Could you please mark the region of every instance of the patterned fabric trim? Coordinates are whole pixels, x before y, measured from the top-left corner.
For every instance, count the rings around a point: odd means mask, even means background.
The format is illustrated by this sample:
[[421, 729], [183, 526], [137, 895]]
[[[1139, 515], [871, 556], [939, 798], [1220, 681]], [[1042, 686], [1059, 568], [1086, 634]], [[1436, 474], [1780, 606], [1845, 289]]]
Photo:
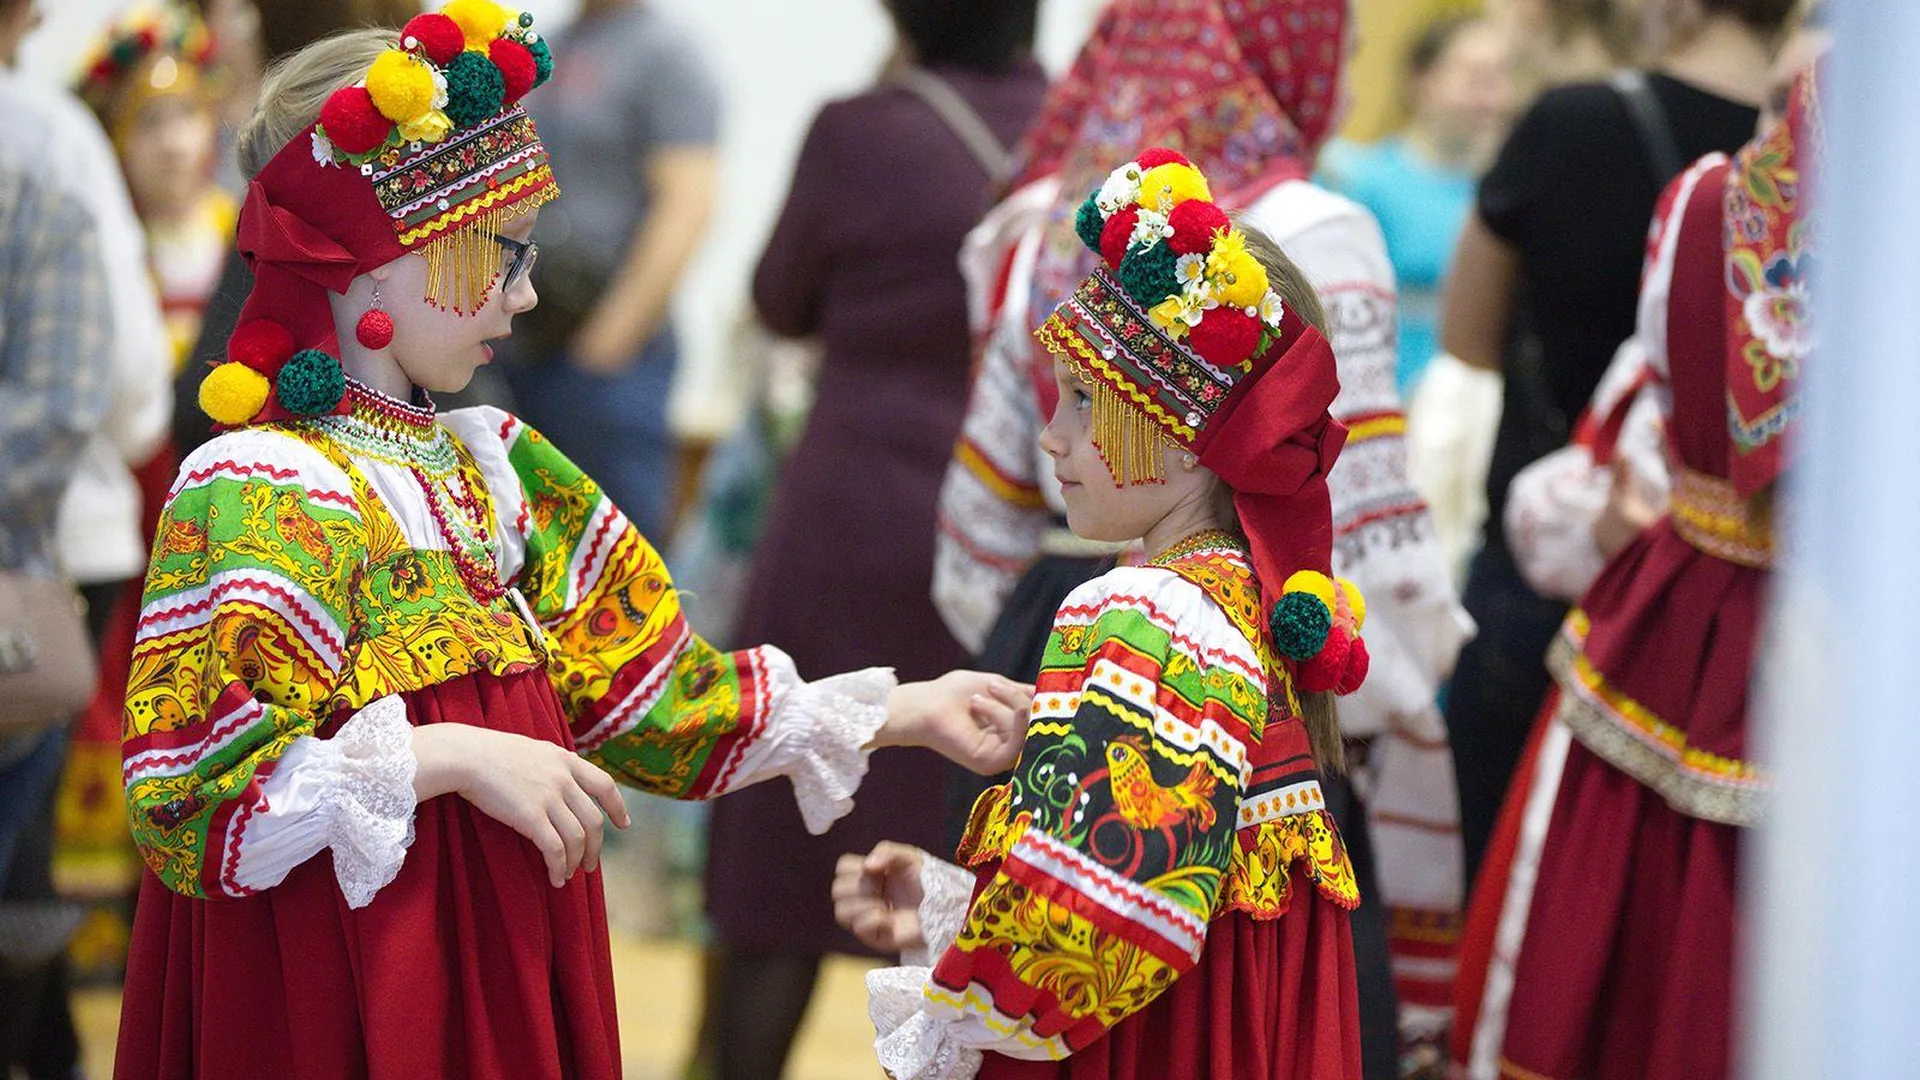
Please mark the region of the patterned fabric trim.
[[[1311, 804], [1302, 799], [1297, 809], [1240, 829], [1212, 919], [1237, 909], [1262, 922], [1283, 916], [1291, 904], [1295, 863], [1322, 896], [1350, 911], [1357, 906], [1360, 898], [1352, 863], [1332, 818], [1325, 809], [1316, 783]], [[957, 859], [970, 869], [1004, 860], [1027, 829], [1028, 817], [1012, 814], [1007, 785], [1001, 785], [984, 792], [977, 801]]]
[[1770, 525], [1753, 517], [1729, 480], [1684, 468], [1676, 468], [1673, 478], [1671, 516], [1676, 532], [1698, 550], [1725, 561], [1756, 569], [1772, 569], [1774, 545]]
[[1690, 816], [1735, 826], [1752, 825], [1762, 816], [1772, 780], [1752, 762], [1722, 757], [1687, 745], [1685, 733], [1667, 723], [1644, 706], [1608, 683], [1584, 655], [1583, 649], [1590, 624], [1585, 613], [1576, 609], [1568, 618], [1548, 655], [1549, 667], [1562, 690], [1556, 715], [1588, 749], [1661, 795], [1675, 809]]
[[414, 247], [486, 211], [522, 200], [528, 210], [558, 196], [544, 147], [523, 107], [515, 105], [471, 130], [457, 134], [441, 143], [390, 148], [374, 161], [362, 166], [404, 246]]

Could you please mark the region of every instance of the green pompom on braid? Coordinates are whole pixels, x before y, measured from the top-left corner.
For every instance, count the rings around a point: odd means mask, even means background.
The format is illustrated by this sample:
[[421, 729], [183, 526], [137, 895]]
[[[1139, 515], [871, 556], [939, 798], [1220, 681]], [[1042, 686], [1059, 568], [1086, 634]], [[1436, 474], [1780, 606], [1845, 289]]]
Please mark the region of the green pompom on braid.
[[320, 349], [306, 349], [294, 354], [281, 369], [276, 380], [276, 396], [282, 407], [295, 414], [313, 416], [328, 414], [337, 407], [346, 390], [345, 377], [338, 360]]
[[1304, 592], [1291, 592], [1283, 595], [1272, 611], [1270, 625], [1275, 649], [1283, 656], [1298, 662], [1308, 660], [1319, 654], [1325, 646], [1332, 627], [1332, 613], [1318, 597]]

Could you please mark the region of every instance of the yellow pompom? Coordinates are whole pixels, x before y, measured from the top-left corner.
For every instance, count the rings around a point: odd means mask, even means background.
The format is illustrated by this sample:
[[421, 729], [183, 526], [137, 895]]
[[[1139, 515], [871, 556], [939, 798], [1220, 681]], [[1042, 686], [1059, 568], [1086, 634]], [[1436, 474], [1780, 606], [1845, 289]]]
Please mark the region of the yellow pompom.
[[1283, 585], [1283, 593], [1303, 592], [1315, 596], [1325, 604], [1329, 612], [1336, 610], [1335, 587], [1333, 580], [1323, 573], [1311, 570], [1303, 570], [1292, 574]]
[[412, 122], [432, 110], [436, 88], [431, 71], [423, 62], [403, 51], [391, 50], [381, 54], [370, 67], [366, 80], [366, 88], [374, 105], [384, 117], [397, 124]]
[[1366, 616], [1366, 602], [1358, 585], [1350, 579], [1338, 578], [1337, 582], [1353, 620], [1354, 629], [1358, 631], [1364, 624]]
[[209, 372], [199, 388], [198, 400], [203, 411], [217, 423], [229, 426], [242, 425], [252, 419], [266, 403], [271, 386], [265, 376], [241, 363], [229, 361], [218, 365]]
[[451, 0], [440, 12], [454, 21], [462, 29], [468, 50], [483, 50], [502, 33], [508, 23], [509, 13], [503, 6], [490, 0]]
[[1193, 200], [1210, 201], [1210, 192], [1206, 180], [1198, 171], [1190, 166], [1177, 163], [1167, 163], [1148, 169], [1142, 176], [1137, 202], [1140, 207], [1164, 213], [1185, 202]]
[[1207, 259], [1207, 277], [1213, 285], [1216, 298], [1224, 304], [1243, 309], [1259, 305], [1267, 294], [1269, 281], [1265, 269], [1246, 248], [1243, 234], [1236, 230], [1228, 230], [1217, 239]]

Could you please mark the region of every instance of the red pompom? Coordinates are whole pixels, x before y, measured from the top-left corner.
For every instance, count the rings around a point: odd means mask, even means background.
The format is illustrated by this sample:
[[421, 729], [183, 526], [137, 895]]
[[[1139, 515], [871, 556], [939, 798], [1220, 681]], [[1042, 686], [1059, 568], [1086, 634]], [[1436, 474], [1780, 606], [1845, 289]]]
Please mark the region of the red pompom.
[[1127, 206], [1111, 215], [1103, 228], [1100, 243], [1101, 254], [1111, 268], [1117, 269], [1123, 260], [1129, 241], [1138, 222], [1139, 210], [1134, 206]]
[[1261, 322], [1240, 310], [1228, 307], [1219, 307], [1207, 311], [1189, 333], [1189, 343], [1194, 352], [1217, 367], [1226, 368], [1237, 365], [1249, 359], [1258, 345], [1261, 333]]
[[1229, 228], [1231, 223], [1225, 212], [1213, 203], [1193, 198], [1178, 205], [1169, 213], [1168, 221], [1174, 233], [1167, 241], [1171, 249], [1181, 254], [1207, 253], [1211, 249], [1216, 231]]
[[371, 350], [379, 350], [391, 343], [394, 333], [394, 325], [392, 319], [384, 310], [374, 308], [362, 313], [356, 325], [356, 340], [365, 347]]
[[417, 15], [407, 23], [402, 32], [402, 42], [410, 37], [417, 41], [422, 52], [437, 66], [446, 67], [465, 50], [465, 35], [457, 23], [448, 16], [438, 13]]
[[502, 73], [504, 84], [503, 103], [509, 105], [517, 101], [535, 85], [537, 71], [536, 64], [531, 52], [523, 45], [506, 37], [494, 40], [489, 49], [489, 56]]
[[350, 154], [361, 154], [375, 149], [387, 139], [393, 125], [374, 105], [366, 87], [345, 87], [328, 96], [317, 120], [326, 137], [336, 148]]
[[1179, 164], [1191, 167], [1191, 161], [1173, 149], [1162, 147], [1157, 147], [1146, 150], [1134, 160], [1143, 171], [1164, 164]]
[[1370, 656], [1362, 638], [1356, 637], [1352, 641], [1342, 673], [1334, 688], [1335, 694], [1343, 696], [1353, 693], [1363, 684], [1370, 667]]
[[284, 325], [269, 319], [257, 319], [238, 326], [228, 341], [227, 358], [262, 374], [271, 376], [293, 355], [296, 345], [290, 332]]
[[1321, 651], [1310, 659], [1299, 663], [1296, 669], [1296, 686], [1307, 693], [1318, 693], [1335, 690], [1346, 670], [1353, 639], [1337, 628], [1329, 636]]

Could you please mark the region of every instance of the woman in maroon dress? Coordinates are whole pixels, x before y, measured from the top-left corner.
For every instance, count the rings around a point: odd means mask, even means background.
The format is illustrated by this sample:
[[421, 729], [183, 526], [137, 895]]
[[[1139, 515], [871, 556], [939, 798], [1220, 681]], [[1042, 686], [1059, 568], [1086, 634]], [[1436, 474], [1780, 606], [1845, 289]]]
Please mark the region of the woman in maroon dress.
[[[969, 655], [946, 631], [930, 600], [937, 493], [965, 409], [969, 369], [966, 292], [957, 264], [962, 238], [986, 208], [1004, 150], [1018, 138], [1045, 95], [1044, 75], [1029, 57], [1036, 0], [889, 0], [902, 52], [877, 88], [822, 108], [801, 150], [788, 199], [755, 274], [754, 294], [760, 317], [776, 334], [820, 337], [825, 348], [816, 401], [805, 433], [783, 469], [750, 581], [739, 633], [746, 641], [779, 634], [803, 673], [841, 670], [845, 658], [883, 650], [905, 678], [964, 665]], [[718, 938], [713, 1032], [722, 1077], [776, 1077], [809, 1000], [819, 961], [827, 951], [866, 951], [834, 925], [828, 894], [836, 857], [893, 836], [936, 847], [944, 815], [945, 768], [930, 755], [901, 752], [879, 757], [855, 812], [822, 838], [809, 837], [789, 799], [753, 797], [714, 809], [709, 844], [708, 903]], [[777, 882], [754, 870], [776, 862], [784, 869]]]
[[[1508, 881], [1483, 878], [1474, 925], [1501, 924], [1471, 1046], [1459, 1047], [1475, 1075], [1709, 1080], [1730, 1075], [1738, 918], [1736, 890], [1744, 828], [1759, 818], [1770, 782], [1748, 747], [1748, 691], [1773, 555], [1771, 499], [1781, 468], [1781, 442], [1796, 410], [1794, 390], [1809, 343], [1805, 263], [1811, 226], [1808, 189], [1820, 120], [1817, 86], [1810, 74], [1797, 83], [1787, 121], [1731, 159], [1711, 155], [1676, 181], [1648, 274], [1649, 289], [1671, 282], [1666, 304], [1643, 307], [1641, 336], [1657, 338], [1648, 373], [1672, 393], [1666, 426], [1673, 479], [1672, 510], [1612, 559], [1568, 619], [1549, 657], [1558, 687], [1551, 720], [1528, 769], [1538, 807], [1551, 805], [1531, 896]], [[1519, 866], [1533, 860], [1519, 811], [1509, 811], [1498, 847]], [[1486, 905], [1505, 906], [1495, 920], [1478, 917]]]

